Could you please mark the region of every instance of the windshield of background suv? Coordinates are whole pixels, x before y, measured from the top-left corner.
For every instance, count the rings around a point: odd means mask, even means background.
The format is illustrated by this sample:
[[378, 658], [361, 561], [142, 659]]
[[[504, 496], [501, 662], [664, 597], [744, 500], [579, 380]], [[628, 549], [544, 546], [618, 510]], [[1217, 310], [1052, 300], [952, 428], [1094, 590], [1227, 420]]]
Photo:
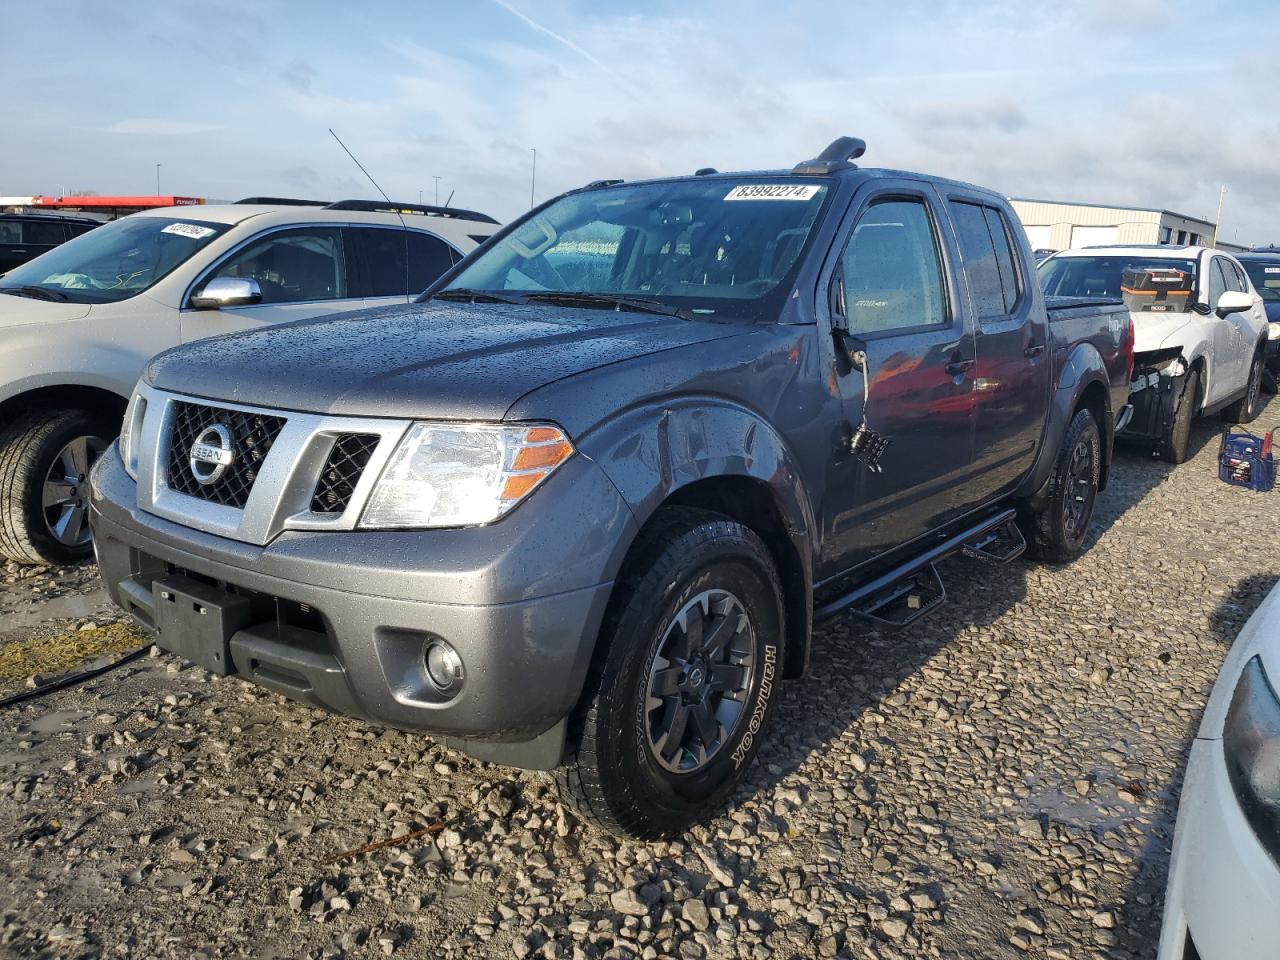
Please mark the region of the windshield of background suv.
[[1048, 296], [1122, 298], [1121, 281], [1126, 270], [1176, 270], [1187, 274], [1188, 289], [1196, 290], [1197, 260], [1157, 257], [1144, 258], [1140, 255], [1108, 255], [1103, 256], [1084, 256], [1054, 257], [1045, 261], [1039, 266], [1038, 271], [1044, 293]]
[[593, 189], [566, 196], [523, 222], [456, 276], [446, 288], [486, 291], [515, 299], [544, 297], [556, 293], [653, 300], [686, 313], [757, 321], [776, 317], [829, 189], [823, 182], [793, 178], [698, 179]]
[[1249, 276], [1257, 292], [1265, 302], [1280, 302], [1280, 257], [1276, 257], [1264, 259], [1252, 259], [1241, 256], [1236, 256]]
[[0, 276], [0, 290], [19, 288], [43, 288], [57, 298], [82, 303], [100, 303], [124, 300], [148, 289], [203, 247], [230, 228], [229, 224], [206, 222], [183, 217], [148, 216], [123, 218], [90, 231]]

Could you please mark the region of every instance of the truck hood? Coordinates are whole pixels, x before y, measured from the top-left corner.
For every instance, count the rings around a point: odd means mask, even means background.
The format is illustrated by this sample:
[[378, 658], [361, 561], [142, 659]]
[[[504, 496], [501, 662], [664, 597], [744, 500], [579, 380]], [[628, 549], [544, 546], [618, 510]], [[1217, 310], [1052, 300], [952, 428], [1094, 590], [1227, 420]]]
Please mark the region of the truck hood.
[[0, 327], [8, 327], [26, 324], [49, 322], [62, 322], [80, 319], [90, 313], [91, 305], [71, 302], [58, 302], [8, 294], [0, 294]]
[[1180, 345], [1180, 336], [1185, 336], [1184, 328], [1190, 324], [1195, 315], [1188, 312], [1156, 313], [1147, 311], [1131, 312], [1134, 328], [1135, 343], [1133, 348], [1137, 353]]
[[149, 363], [143, 376], [150, 385], [172, 392], [251, 405], [335, 415], [456, 419], [500, 419], [521, 396], [540, 386], [599, 367], [661, 351], [734, 336], [745, 332], [742, 326], [637, 313], [538, 305], [468, 304], [435, 301], [367, 310], [203, 340], [162, 353]]

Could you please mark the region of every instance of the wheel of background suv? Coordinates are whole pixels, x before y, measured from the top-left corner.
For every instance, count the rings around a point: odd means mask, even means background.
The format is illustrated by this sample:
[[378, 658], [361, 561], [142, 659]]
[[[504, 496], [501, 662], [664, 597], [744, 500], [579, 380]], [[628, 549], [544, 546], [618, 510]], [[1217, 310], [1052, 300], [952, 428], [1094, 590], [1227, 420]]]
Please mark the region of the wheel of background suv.
[[571, 721], [568, 759], [554, 774], [563, 799], [585, 817], [612, 833], [643, 838], [670, 836], [714, 813], [749, 768], [777, 701], [782, 670], [784, 609], [779, 577], [767, 547], [751, 529], [712, 512], [669, 507], [654, 518], [623, 571], [600, 638], [602, 644], [579, 710]]
[[1265, 363], [1265, 352], [1260, 349], [1254, 355], [1251, 366], [1245, 395], [1222, 410], [1220, 416], [1225, 421], [1236, 424], [1244, 424], [1252, 422], [1260, 412], [1263, 374]]
[[63, 410], [27, 414], [0, 433], [0, 553], [22, 563], [71, 563], [89, 556], [92, 551], [88, 521], [88, 471], [118, 430], [107, 419], [78, 410]]
[[1168, 435], [1161, 439], [1157, 451], [1160, 458], [1173, 463], [1182, 463], [1188, 459], [1189, 453], [1191, 425], [1201, 405], [1200, 380], [1200, 372], [1198, 367], [1193, 367], [1186, 375], [1174, 419]]
[[1053, 563], [1064, 563], [1074, 558], [1082, 549], [1094, 511], [1101, 474], [1101, 439], [1098, 425], [1089, 409], [1081, 409], [1073, 416], [1059, 451], [1051, 481], [1048, 502], [1043, 511], [1025, 518], [1022, 525], [1028, 541], [1028, 551], [1034, 558]]

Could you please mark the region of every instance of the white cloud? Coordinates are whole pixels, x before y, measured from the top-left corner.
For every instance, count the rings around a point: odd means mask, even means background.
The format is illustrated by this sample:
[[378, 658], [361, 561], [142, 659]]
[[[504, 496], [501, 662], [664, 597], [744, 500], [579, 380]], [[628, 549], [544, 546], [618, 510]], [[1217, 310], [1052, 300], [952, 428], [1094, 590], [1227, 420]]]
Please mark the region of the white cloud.
[[180, 136], [219, 130], [221, 125], [198, 122], [155, 118], [134, 118], [119, 121], [107, 127], [102, 128], [103, 132], [118, 134], [153, 136]]

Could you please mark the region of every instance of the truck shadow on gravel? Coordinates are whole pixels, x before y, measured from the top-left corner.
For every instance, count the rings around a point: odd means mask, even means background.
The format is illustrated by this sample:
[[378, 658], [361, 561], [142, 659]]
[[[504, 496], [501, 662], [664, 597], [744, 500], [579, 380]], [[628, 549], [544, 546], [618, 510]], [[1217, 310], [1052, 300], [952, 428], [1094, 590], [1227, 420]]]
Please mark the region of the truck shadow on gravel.
[[[1116, 919], [1117, 945], [1111, 956], [1144, 960], [1156, 957], [1161, 927], [1165, 890], [1170, 862], [1179, 800], [1190, 749], [1201, 719], [1200, 711], [1182, 733], [1177, 746], [1175, 775], [1158, 795], [1159, 809], [1148, 814], [1151, 820], [1147, 839], [1138, 858], [1138, 867]], [[1214, 611], [1207, 632], [1207, 639], [1221, 646], [1221, 658], [1225, 656], [1248, 619], [1276, 585], [1277, 577], [1267, 575], [1250, 575], [1240, 580]], [[1207, 700], [1213, 681], [1202, 690], [1202, 700]], [[1181, 656], [1195, 656], [1199, 651], [1189, 648]]]

